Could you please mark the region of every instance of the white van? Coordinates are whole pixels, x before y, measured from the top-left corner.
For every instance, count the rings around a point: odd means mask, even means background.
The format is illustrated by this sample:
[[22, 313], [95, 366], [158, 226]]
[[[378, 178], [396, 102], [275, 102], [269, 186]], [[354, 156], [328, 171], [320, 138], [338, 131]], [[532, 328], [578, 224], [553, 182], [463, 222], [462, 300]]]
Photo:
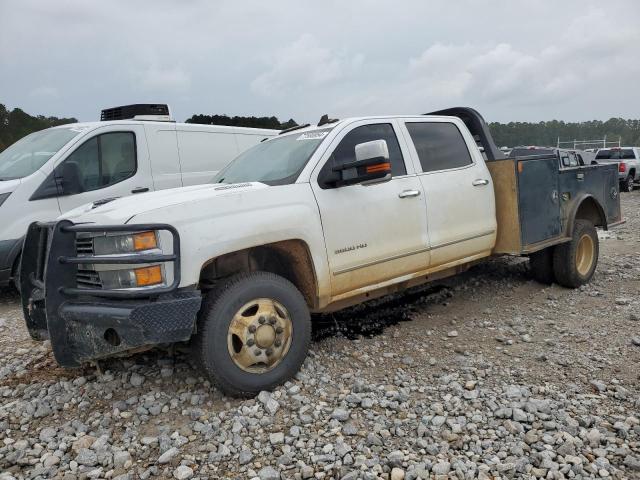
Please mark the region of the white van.
[[149, 191], [207, 183], [221, 169], [240, 153], [264, 139], [279, 134], [276, 130], [178, 123], [172, 122], [168, 106], [143, 104], [103, 109], [100, 122], [70, 124], [51, 128], [28, 135], [0, 153], [0, 285], [6, 285], [17, 271], [23, 238], [30, 223], [34, 221], [52, 221], [61, 214], [84, 204]]

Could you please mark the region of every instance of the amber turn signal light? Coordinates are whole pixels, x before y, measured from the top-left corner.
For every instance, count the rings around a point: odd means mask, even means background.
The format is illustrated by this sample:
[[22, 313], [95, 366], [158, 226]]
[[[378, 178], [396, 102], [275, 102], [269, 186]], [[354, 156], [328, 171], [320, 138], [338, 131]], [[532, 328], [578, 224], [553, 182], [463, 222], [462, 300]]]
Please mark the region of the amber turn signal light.
[[134, 270], [136, 279], [137, 287], [155, 285], [162, 283], [162, 272], [160, 264], [155, 266], [140, 268]]
[[143, 232], [133, 235], [134, 250], [136, 251], [147, 250], [157, 248], [157, 242], [156, 233], [152, 231]]
[[391, 167], [390, 163], [381, 163], [379, 164], [372, 165], [366, 167], [366, 173], [377, 173], [381, 172], [390, 171]]

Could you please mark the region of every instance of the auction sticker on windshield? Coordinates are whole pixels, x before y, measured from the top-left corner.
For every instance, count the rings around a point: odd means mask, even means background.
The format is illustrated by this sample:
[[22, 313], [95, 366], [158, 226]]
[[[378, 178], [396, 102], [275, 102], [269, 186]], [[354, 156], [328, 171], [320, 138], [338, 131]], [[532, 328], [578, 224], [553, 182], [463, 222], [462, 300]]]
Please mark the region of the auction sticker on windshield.
[[330, 131], [324, 130], [322, 131], [316, 131], [306, 132], [302, 134], [296, 139], [297, 141], [306, 140], [316, 140], [324, 138], [329, 132]]
[[69, 129], [70, 131], [78, 133], [81, 133], [91, 128], [87, 126], [83, 127], [74, 127]]

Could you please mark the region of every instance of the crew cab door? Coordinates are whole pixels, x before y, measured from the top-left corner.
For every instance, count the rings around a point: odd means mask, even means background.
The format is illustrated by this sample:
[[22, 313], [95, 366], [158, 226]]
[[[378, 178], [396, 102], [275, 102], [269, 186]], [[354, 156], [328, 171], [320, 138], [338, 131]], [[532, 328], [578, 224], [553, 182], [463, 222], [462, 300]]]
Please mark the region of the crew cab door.
[[486, 256], [494, 247], [496, 232], [495, 200], [491, 175], [473, 138], [462, 122], [455, 119], [424, 119], [409, 118], [399, 121], [408, 144], [426, 202], [426, 213], [429, 231], [431, 260], [430, 269], [471, 257]]
[[[368, 120], [350, 124], [333, 140], [311, 178], [311, 184], [319, 207], [331, 275], [331, 289], [333, 297], [364, 287], [382, 283], [425, 269], [428, 263], [428, 243], [426, 214], [422, 187], [413, 170], [406, 145], [398, 140], [397, 123], [391, 120], [382, 120], [378, 123]], [[355, 145], [381, 139], [387, 142], [393, 177], [387, 181], [365, 185], [359, 184], [331, 188], [317, 181], [323, 169], [331, 169], [337, 165], [355, 161]]]
[[84, 204], [108, 198], [121, 197], [153, 190], [153, 183], [151, 175], [144, 131], [141, 125], [113, 126], [99, 128], [93, 136], [86, 139], [55, 167], [54, 175], [59, 186], [58, 202], [63, 213]]

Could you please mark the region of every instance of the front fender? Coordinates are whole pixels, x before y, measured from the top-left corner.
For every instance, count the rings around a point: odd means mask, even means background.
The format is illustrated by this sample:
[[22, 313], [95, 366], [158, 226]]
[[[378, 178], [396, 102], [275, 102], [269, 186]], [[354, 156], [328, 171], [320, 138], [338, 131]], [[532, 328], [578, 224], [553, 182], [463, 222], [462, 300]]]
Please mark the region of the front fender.
[[257, 246], [294, 239], [304, 241], [308, 246], [317, 280], [319, 298], [329, 295], [330, 289], [328, 262], [318, 207], [308, 183], [271, 187], [253, 191], [249, 190], [183, 205], [172, 205], [137, 215], [127, 223], [146, 223], [153, 218], [172, 225], [179, 231], [182, 245], [181, 272], [181, 287], [198, 284], [203, 266], [221, 255]]

